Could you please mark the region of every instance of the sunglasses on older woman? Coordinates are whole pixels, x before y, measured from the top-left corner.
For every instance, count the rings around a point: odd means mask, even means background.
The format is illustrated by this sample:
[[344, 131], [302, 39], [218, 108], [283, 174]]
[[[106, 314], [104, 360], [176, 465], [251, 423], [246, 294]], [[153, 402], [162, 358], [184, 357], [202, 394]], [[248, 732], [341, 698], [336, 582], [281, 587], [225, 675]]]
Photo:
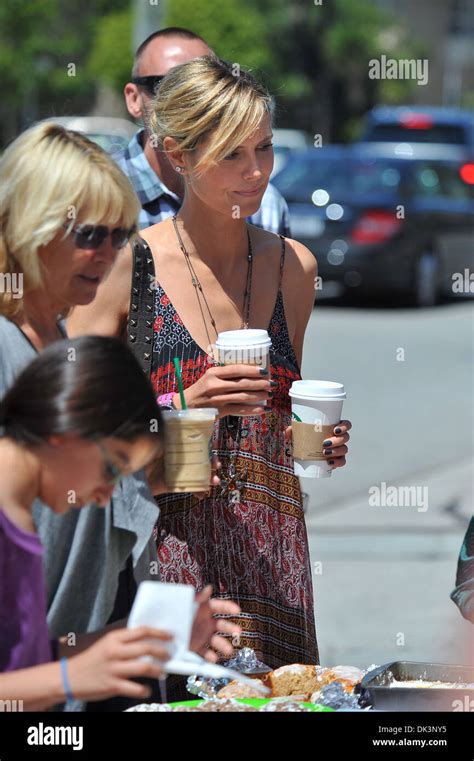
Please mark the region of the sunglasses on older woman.
[[137, 227], [134, 226], [128, 229], [118, 227], [112, 230], [104, 225], [89, 225], [85, 224], [72, 227], [64, 223], [63, 227], [69, 230], [69, 233], [75, 233], [75, 247], [82, 249], [98, 249], [110, 234], [112, 247], [117, 250], [123, 248], [137, 231]]

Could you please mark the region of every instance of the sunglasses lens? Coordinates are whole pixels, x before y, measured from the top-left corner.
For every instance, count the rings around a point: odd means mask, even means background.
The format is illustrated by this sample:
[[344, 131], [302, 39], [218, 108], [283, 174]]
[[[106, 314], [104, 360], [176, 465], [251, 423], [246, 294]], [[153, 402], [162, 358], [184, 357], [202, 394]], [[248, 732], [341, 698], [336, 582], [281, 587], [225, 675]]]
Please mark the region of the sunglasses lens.
[[157, 76], [155, 77], [150, 77], [147, 82], [146, 87], [148, 94], [152, 96], [155, 96], [159, 88], [160, 83], [163, 78], [162, 76]]
[[128, 230], [123, 228], [115, 228], [111, 234], [112, 246], [117, 249], [120, 249], [126, 246], [133, 232], [132, 230]]
[[107, 228], [103, 226], [91, 226], [87, 225], [77, 231], [76, 236], [76, 244], [79, 248], [88, 249], [94, 249], [99, 247], [103, 242], [107, 236], [108, 232]]

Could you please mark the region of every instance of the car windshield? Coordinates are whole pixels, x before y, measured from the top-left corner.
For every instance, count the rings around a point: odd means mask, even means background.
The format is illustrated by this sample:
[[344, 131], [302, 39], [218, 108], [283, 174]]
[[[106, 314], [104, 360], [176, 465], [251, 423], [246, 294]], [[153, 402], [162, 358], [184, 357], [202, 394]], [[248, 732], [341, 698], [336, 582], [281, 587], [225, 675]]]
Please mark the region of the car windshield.
[[90, 139], [95, 142], [108, 153], [118, 152], [126, 147], [128, 143], [128, 139], [124, 136], [115, 134], [95, 133], [90, 133], [86, 133]]
[[310, 159], [303, 157], [291, 161], [272, 181], [287, 200], [295, 202], [306, 202], [312, 200], [318, 206], [318, 191], [321, 196], [328, 192], [330, 196], [341, 198], [364, 195], [376, 195], [395, 196], [401, 182], [400, 162], [369, 158], [365, 159], [350, 157], [342, 153], [339, 157], [315, 157]]
[[400, 141], [414, 143], [436, 143], [458, 145], [463, 145], [467, 142], [464, 127], [457, 125], [433, 125], [429, 127], [417, 128], [408, 128], [398, 123], [388, 123], [373, 126], [370, 130], [366, 138], [369, 141], [392, 142]]

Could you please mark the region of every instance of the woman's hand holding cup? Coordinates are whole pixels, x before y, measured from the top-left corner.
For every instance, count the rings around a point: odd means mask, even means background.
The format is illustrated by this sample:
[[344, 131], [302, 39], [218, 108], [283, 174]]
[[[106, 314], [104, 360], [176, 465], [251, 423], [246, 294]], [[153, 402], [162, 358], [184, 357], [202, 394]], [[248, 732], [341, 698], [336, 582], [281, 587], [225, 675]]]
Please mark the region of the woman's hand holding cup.
[[[213, 407], [218, 409], [220, 418], [231, 415], [241, 416], [246, 415], [261, 415], [267, 411], [262, 403], [266, 404], [270, 397], [273, 386], [268, 370], [257, 365], [239, 364], [231, 364], [223, 366], [210, 367], [199, 380], [184, 391], [186, 403], [189, 408]], [[181, 406], [179, 394], [175, 394], [173, 398], [173, 403], [179, 410]]]
[[[339, 467], [343, 467], [346, 463], [346, 458], [345, 456], [348, 452], [347, 442], [351, 439], [348, 432], [352, 427], [351, 421], [347, 420], [341, 420], [338, 424], [334, 426], [334, 437], [330, 437], [323, 442], [325, 448], [323, 452], [329, 464], [333, 470]], [[287, 442], [291, 441], [292, 435], [292, 427], [288, 426], [285, 431], [285, 439]]]

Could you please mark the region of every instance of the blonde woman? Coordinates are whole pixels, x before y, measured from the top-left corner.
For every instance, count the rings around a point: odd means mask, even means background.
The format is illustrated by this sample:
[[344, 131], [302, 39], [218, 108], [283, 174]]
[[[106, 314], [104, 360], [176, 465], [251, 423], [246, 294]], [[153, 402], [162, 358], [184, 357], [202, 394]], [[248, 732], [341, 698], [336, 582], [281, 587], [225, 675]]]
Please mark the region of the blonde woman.
[[[113, 161], [96, 145], [80, 134], [49, 123], [43, 123], [23, 133], [7, 148], [0, 163], [0, 300], [0, 397], [5, 394], [23, 368], [45, 348], [65, 335], [57, 316], [66, 315], [75, 304], [89, 304], [123, 247], [134, 233], [140, 205], [127, 179]], [[33, 513], [40, 540], [43, 544], [49, 630], [51, 638], [101, 630], [111, 617], [115, 620], [128, 615], [134, 592], [134, 580], [156, 579], [149, 564], [154, 548], [152, 534], [159, 512], [141, 471], [121, 480], [115, 489], [105, 483], [97, 485], [90, 497], [94, 504], [58, 517], [37, 500]], [[206, 627], [195, 640], [195, 648], [205, 653], [208, 641], [230, 653], [233, 648], [215, 634], [217, 625], [210, 614], [239, 611], [237, 606], [223, 608], [220, 601], [211, 601], [208, 588], [201, 597]], [[120, 573], [125, 566], [130, 572], [122, 575], [124, 593], [116, 600]], [[209, 651], [211, 661], [217, 656]]]
[[[189, 407], [215, 406], [220, 410], [212, 446], [222, 462], [222, 485], [213, 487], [207, 499], [200, 502], [191, 495], [166, 495], [158, 499], [161, 512], [155, 535], [162, 579], [192, 583], [198, 589], [211, 582], [222, 597], [235, 598], [242, 607], [240, 644], [252, 647], [271, 668], [291, 662], [318, 663], [309, 552], [300, 491], [285, 433], [292, 422], [288, 389], [300, 375], [304, 334], [313, 305], [316, 260], [305, 246], [250, 225], [245, 220], [258, 209], [273, 166], [270, 96], [252, 76], [216, 58], [201, 57], [172, 69], [160, 84], [151, 118], [152, 129], [186, 187], [184, 203], [177, 216], [148, 228], [118, 262], [90, 305], [73, 311], [69, 327], [74, 333], [92, 330], [129, 339], [164, 405], [180, 406], [172, 358], [179, 356], [183, 369], [186, 402]], [[218, 366], [209, 354], [218, 332], [245, 327], [268, 329], [272, 340], [271, 371], [266, 375], [247, 365]], [[351, 422], [342, 420], [326, 443], [329, 461], [334, 468], [344, 465]]]

